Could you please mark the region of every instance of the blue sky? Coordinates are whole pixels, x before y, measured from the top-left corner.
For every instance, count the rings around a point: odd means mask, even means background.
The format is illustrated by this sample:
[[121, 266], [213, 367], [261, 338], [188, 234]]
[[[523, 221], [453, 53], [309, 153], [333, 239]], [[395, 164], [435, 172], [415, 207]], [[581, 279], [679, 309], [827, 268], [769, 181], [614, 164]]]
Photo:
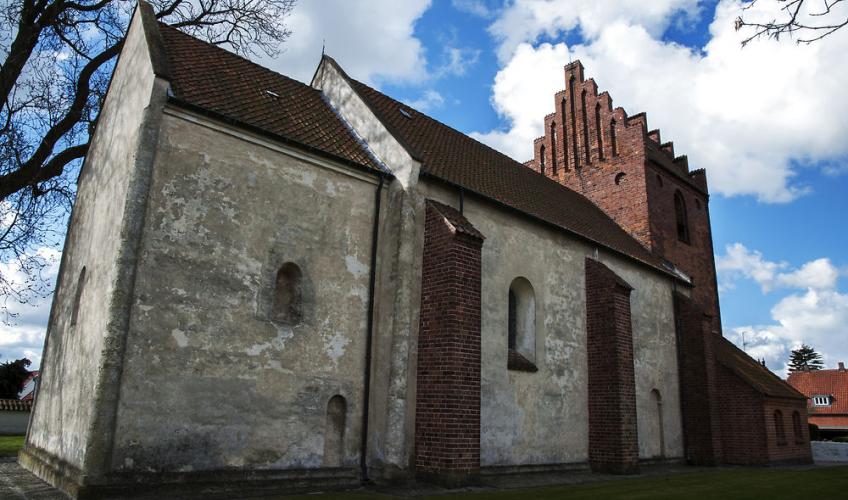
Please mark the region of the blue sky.
[[[307, 83], [319, 59], [322, 45], [350, 74], [521, 161], [530, 158], [532, 139], [541, 134], [544, 115], [553, 111], [552, 93], [563, 87], [562, 65], [579, 58], [592, 78], [631, 114], [646, 111], [650, 128], [661, 128], [664, 140], [674, 140], [677, 154], [688, 154], [691, 168], [706, 168], [712, 194], [710, 205], [721, 292], [721, 304], [725, 336], [739, 344], [744, 331], [749, 354], [766, 359], [768, 366], [782, 375], [789, 350], [803, 341], [815, 346], [830, 367], [848, 357], [848, 236], [842, 215], [848, 212], [848, 99], [844, 92], [848, 74], [843, 55], [848, 52], [848, 29], [811, 46], [799, 46], [791, 40], [761, 40], [741, 49], [742, 34], [733, 30], [733, 20], [743, 12], [738, 1], [656, 0], [650, 2], [627, 0], [439, 0], [349, 2], [345, 0], [300, 1], [289, 21], [293, 33], [280, 56], [257, 61]], [[0, 338], [0, 351], [5, 359], [24, 352], [36, 359], [50, 302], [45, 301], [37, 310], [23, 310], [19, 325]], [[762, 0], [746, 17], [775, 17], [776, 0]]]

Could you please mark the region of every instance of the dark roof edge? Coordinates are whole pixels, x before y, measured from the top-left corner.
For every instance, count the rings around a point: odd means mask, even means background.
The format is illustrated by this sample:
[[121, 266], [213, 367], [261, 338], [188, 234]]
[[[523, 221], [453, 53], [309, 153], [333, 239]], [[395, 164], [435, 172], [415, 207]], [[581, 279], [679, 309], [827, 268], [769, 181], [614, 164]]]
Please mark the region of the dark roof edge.
[[169, 67], [164, 46], [164, 41], [152, 6], [145, 1], [139, 0], [137, 7], [137, 11], [141, 18], [141, 23], [147, 45], [153, 72], [157, 76], [170, 81], [171, 77], [170, 67]]
[[586, 242], [590, 243], [596, 246], [604, 248], [611, 252], [628, 260], [635, 262], [652, 270], [658, 271], [663, 275], [683, 284], [690, 289], [693, 285], [689, 283], [667, 270], [644, 261], [619, 250], [614, 249], [607, 245], [575, 231], [554, 223], [488, 196], [428, 172], [421, 170], [419, 175], [436, 181], [457, 189], [461, 190], [465, 193], [470, 194], [511, 212], [517, 213], [532, 220], [566, 233]]
[[394, 176], [390, 173], [361, 164], [288, 137], [268, 131], [262, 128], [188, 102], [173, 96], [168, 96], [168, 103], [221, 122], [247, 130], [253, 133], [282, 143], [348, 166], [360, 171], [393, 180]]
[[414, 160], [423, 165], [423, 161], [413, 148], [402, 140], [399, 133], [389, 124], [380, 119], [378, 114], [365, 97], [361, 95], [354, 84], [355, 80], [350, 77], [345, 71], [331, 56], [324, 54], [321, 61], [327, 60], [342, 76], [351, 88], [356, 96], [360, 99], [374, 116], [376, 120], [386, 128], [390, 134], [410, 156]]
[[[766, 367], [761, 367], [765, 372], [776, 381], [784, 385], [797, 395], [796, 396], [780, 395], [775, 395], [767, 392], [756, 390], [765, 396], [773, 398], [794, 399], [808, 399], [805, 395], [799, 391], [787, 381], [782, 379]], [[739, 369], [734, 366], [732, 362], [729, 362], [721, 358], [721, 356], [716, 356], [718, 362], [730, 370], [739, 377], [745, 379], [749, 379]], [[750, 360], [752, 364], [760, 365], [744, 351], [728, 340], [721, 336], [718, 340], [726, 343], [728, 347], [736, 351]]]

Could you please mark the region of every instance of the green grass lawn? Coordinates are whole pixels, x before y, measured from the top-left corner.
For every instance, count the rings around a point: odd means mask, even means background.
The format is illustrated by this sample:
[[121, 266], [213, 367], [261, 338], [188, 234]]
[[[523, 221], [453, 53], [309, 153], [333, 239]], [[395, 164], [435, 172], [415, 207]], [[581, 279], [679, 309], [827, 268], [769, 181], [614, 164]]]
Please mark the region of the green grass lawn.
[[22, 436], [0, 436], [0, 457], [7, 456], [16, 456], [20, 449], [23, 448], [25, 436], [21, 435]]
[[[768, 469], [756, 469], [746, 468], [678, 474], [659, 477], [649, 477], [617, 480], [594, 483], [513, 490], [505, 490], [464, 493], [425, 498], [472, 498], [501, 500], [556, 499], [580, 500], [585, 499], [620, 499], [637, 500], [646, 499], [717, 500], [744, 499], [797, 500], [813, 496], [817, 499], [848, 499], [848, 466], [835, 467], [795, 469], [784, 468]], [[341, 499], [388, 498], [393, 497], [364, 491], [292, 497], [306, 499], [326, 498]]]

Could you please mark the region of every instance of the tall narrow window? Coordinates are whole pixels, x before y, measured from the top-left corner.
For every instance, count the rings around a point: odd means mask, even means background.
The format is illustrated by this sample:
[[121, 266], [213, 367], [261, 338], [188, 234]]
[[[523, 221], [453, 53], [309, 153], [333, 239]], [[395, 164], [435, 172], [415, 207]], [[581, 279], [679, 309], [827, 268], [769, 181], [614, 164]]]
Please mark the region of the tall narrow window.
[[793, 429], [796, 443], [803, 443], [804, 439], [803, 435], [800, 415], [798, 411], [794, 411], [792, 416], [793, 420]]
[[301, 322], [303, 314], [303, 290], [303, 279], [301, 270], [296, 264], [289, 262], [282, 265], [278, 271], [275, 283], [275, 291], [271, 318], [276, 322], [286, 325], [294, 326]]
[[657, 456], [662, 457], [665, 455], [664, 427], [663, 416], [663, 406], [661, 394], [656, 388], [651, 393], [652, 398], [656, 412], [655, 416], [656, 420], [657, 437]]
[[84, 265], [79, 274], [71, 313], [71, 326], [75, 326], [77, 324], [80, 305], [86, 278], [86, 268]]
[[585, 161], [587, 164], [591, 163], [591, 158], [589, 134], [588, 125], [588, 115], [586, 99], [587, 94], [586, 90], [583, 90], [581, 96], [582, 109], [583, 129], [583, 134], [585, 157]]
[[508, 352], [508, 369], [520, 371], [536, 372], [537, 368], [534, 363], [535, 357], [535, 326], [536, 316], [534, 291], [529, 281], [524, 278], [520, 277], [514, 279], [509, 288], [508, 295], [508, 330], [507, 334]]
[[618, 155], [616, 135], [616, 120], [612, 119], [610, 123], [610, 134], [609, 132], [610, 139], [611, 153], [613, 157]]
[[341, 467], [344, 463], [344, 438], [346, 418], [346, 403], [345, 398], [339, 395], [334, 395], [328, 402], [325, 428], [324, 445], [324, 466], [329, 467]]
[[598, 151], [599, 159], [602, 160], [604, 159], [604, 144], [602, 132], [601, 119], [601, 105], [599, 101], [595, 107], [595, 127], [597, 136], [598, 144]]
[[773, 417], [774, 421], [776, 440], [778, 445], [786, 445], [786, 437], [785, 432], [782, 412], [779, 410], [775, 410]]
[[557, 150], [556, 148], [557, 142], [556, 123], [552, 121], [550, 126], [551, 146], [551, 167], [553, 175], [556, 176], [557, 174]]
[[543, 145], [541, 146], [540, 147], [540, 172], [542, 175], [546, 175], [546, 149], [544, 145]]
[[677, 190], [674, 195], [674, 200], [676, 220], [676, 224], [678, 239], [683, 242], [689, 244], [690, 242], [690, 233], [688, 221], [687, 211], [684, 198], [680, 190]]
[[568, 99], [570, 103], [571, 130], [572, 146], [572, 152], [575, 162], [575, 168], [579, 168], [579, 161], [578, 144], [576, 122], [576, 112], [574, 88], [574, 77], [572, 76], [569, 80], [569, 94]]
[[561, 109], [562, 129], [563, 162], [563, 169], [567, 171], [569, 167], [568, 148], [568, 137], [566, 127], [566, 118], [567, 114], [566, 103], [566, 99], [562, 98], [560, 105]]
[[517, 301], [514, 290], [510, 287], [508, 298], [508, 349], [513, 351], [516, 349], [517, 333]]

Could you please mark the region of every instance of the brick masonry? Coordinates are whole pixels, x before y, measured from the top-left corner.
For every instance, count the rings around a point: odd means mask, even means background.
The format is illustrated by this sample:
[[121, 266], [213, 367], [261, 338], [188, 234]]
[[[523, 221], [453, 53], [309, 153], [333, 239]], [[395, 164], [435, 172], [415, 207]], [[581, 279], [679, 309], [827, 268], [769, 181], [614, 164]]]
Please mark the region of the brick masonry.
[[678, 293], [675, 297], [675, 306], [680, 370], [681, 400], [686, 458], [689, 463], [700, 465], [714, 465], [720, 462], [722, 444], [718, 411], [716, 399], [717, 393], [716, 364], [712, 340], [709, 330], [711, 318], [705, 316], [702, 309], [690, 298]]
[[[792, 429], [792, 412], [798, 411], [806, 434], [806, 413], [796, 400], [772, 397], [716, 362], [715, 341], [722, 336], [709, 212], [706, 173], [702, 170], [690, 171], [686, 156], [675, 156], [673, 142], [662, 142], [660, 130], [649, 130], [644, 112], [629, 117], [622, 107], [613, 107], [611, 95], [600, 91], [593, 78], [586, 79], [579, 60], [564, 66], [565, 88], [553, 95], [553, 112], [544, 118], [544, 135], [534, 141], [534, 158], [524, 165], [586, 196], [650, 251], [672, 263], [692, 280], [691, 296], [675, 294], [677, 321], [682, 413], [687, 461], [703, 465], [726, 463], [750, 464], [774, 461], [808, 461], [810, 445], [801, 443], [775, 444], [773, 410], [781, 406], [787, 429]], [[590, 460], [594, 468], [607, 467], [605, 460], [620, 464], [619, 449], [624, 443], [607, 443], [600, 429], [636, 417], [626, 415], [627, 406], [617, 406], [609, 415], [596, 406], [596, 390], [606, 390], [602, 384], [591, 387], [594, 372], [597, 380], [620, 380], [623, 392], [629, 390], [629, 376], [604, 364], [612, 361], [600, 355], [591, 356], [594, 343], [604, 336], [592, 338], [592, 329], [612, 328], [602, 324], [602, 315], [624, 315], [622, 311], [595, 309], [603, 306], [590, 304], [588, 322], [590, 329], [590, 443], [601, 443], [600, 449], [590, 444]], [[689, 239], [679, 237], [675, 196], [682, 198]], [[587, 299], [599, 293], [589, 281], [590, 269], [587, 262]], [[609, 316], [610, 325], [624, 316]]]
[[[534, 158], [525, 165], [586, 196], [647, 248], [667, 259], [692, 278], [695, 287], [693, 296], [713, 319], [713, 330], [720, 331], [720, 322], [708, 204], [706, 177], [703, 170], [689, 171], [686, 156], [675, 157], [673, 143], [662, 143], [659, 130], [648, 131], [646, 114], [640, 113], [629, 117], [622, 107], [614, 108], [608, 91], [599, 93], [594, 79], [585, 79], [583, 66], [577, 61], [564, 66], [565, 89], [554, 94], [554, 113], [545, 116], [545, 135], [534, 141]], [[691, 239], [687, 243], [678, 239], [674, 200], [677, 190], [684, 197]]]
[[481, 251], [483, 236], [458, 212], [451, 207], [427, 200], [424, 242], [420, 324], [418, 347], [414, 466], [418, 477], [452, 484], [466, 482], [480, 471], [480, 384], [481, 348], [480, 328], [481, 300]]
[[630, 303], [631, 287], [606, 266], [588, 257], [585, 262], [586, 288], [589, 415], [589, 461], [593, 472], [638, 473], [638, 443], [636, 413], [635, 380]]

